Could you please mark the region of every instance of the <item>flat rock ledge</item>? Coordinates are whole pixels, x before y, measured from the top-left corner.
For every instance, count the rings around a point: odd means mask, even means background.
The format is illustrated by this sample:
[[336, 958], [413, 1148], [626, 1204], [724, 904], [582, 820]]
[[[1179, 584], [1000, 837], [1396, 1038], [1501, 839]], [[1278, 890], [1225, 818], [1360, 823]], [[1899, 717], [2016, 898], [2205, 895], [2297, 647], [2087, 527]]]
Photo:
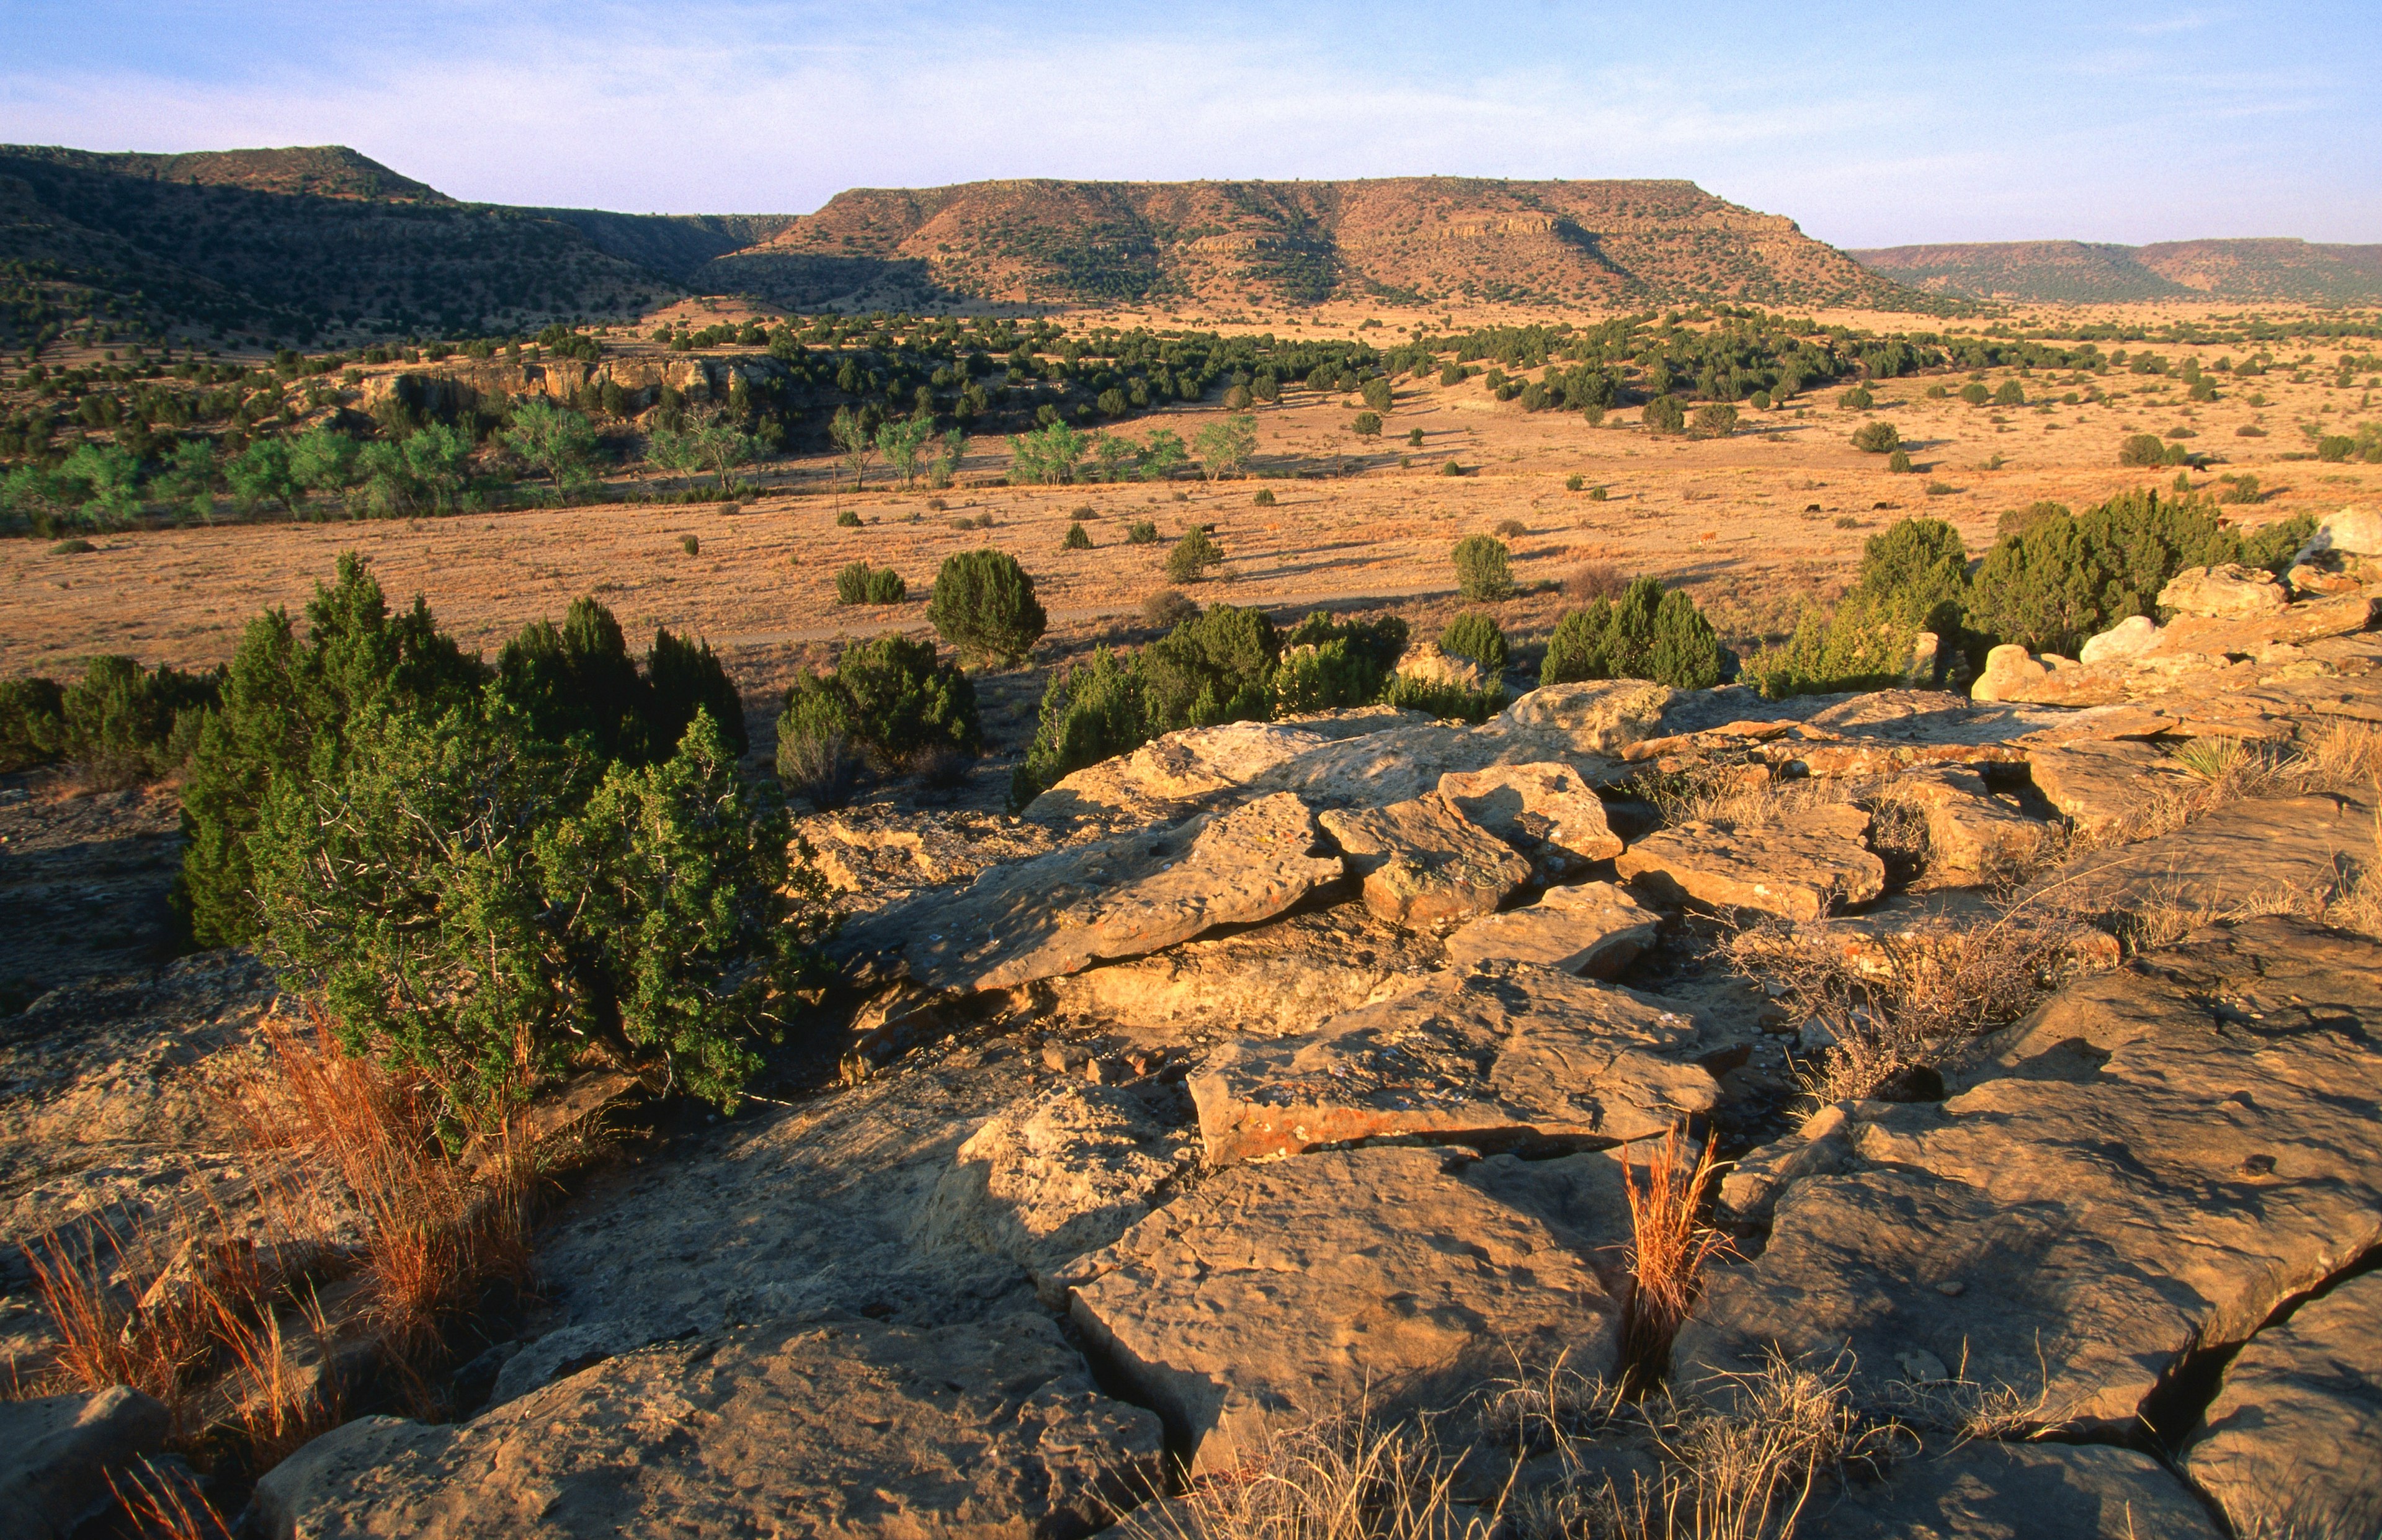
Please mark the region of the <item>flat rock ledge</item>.
[[792, 1327], [751, 1326], [619, 1355], [458, 1426], [425, 1425], [383, 1415], [356, 1420], [310, 1443], [259, 1482], [253, 1511], [273, 1540], [471, 1540], [489, 1535], [584, 1540], [625, 1534], [752, 1534], [898, 1540], [1074, 1540], [1107, 1524], [1155, 1487], [1162, 1430], [1149, 1412], [1103, 1397], [1055, 1325], [1041, 1314], [1014, 1314], [989, 1323], [922, 1331], [859, 1320]]
[[1475, 920], [1447, 936], [1446, 950], [1449, 964], [1461, 968], [1503, 961], [1532, 963], [1595, 979], [1611, 979], [1625, 970], [1654, 940], [1662, 917], [1611, 883], [1590, 883], [1548, 888], [1537, 903]]
[[1530, 876], [1530, 866], [1511, 847], [1467, 818], [1445, 795], [1435, 793], [1370, 810], [1325, 812], [1321, 822], [1345, 853], [1351, 870], [1362, 875], [1364, 903], [1381, 917], [1421, 930], [1456, 923], [1492, 911]]
[[1221, 1166], [1386, 1139], [1538, 1150], [1600, 1147], [1653, 1136], [1716, 1104], [1717, 1085], [1693, 1058], [1699, 1030], [1695, 1020], [1668, 1001], [1534, 966], [1503, 965], [1467, 973], [1442, 975], [1423, 989], [1337, 1015], [1304, 1036], [1227, 1042], [1188, 1081], [1210, 1165]]
[[1201, 1471], [1227, 1471], [1260, 1448], [1266, 1433], [1364, 1405], [1377, 1417], [1443, 1405], [1521, 1362], [1609, 1375], [1616, 1365], [1619, 1298], [1588, 1254], [1601, 1241], [1618, 1249], [1627, 1238], [1619, 1162], [1597, 1154], [1534, 1163], [1416, 1149], [1380, 1149], [1320, 1155], [1224, 1171], [1068, 1270], [1073, 1316], [1095, 1354], [1136, 1399], [1159, 1409], [1172, 1439]]
[[1652, 901], [1673, 905], [1690, 899], [1717, 908], [1751, 909], [1799, 921], [1816, 920], [1841, 907], [1869, 902], [1884, 893], [1885, 866], [1866, 846], [1871, 816], [1859, 808], [1842, 804], [1815, 808], [1778, 823], [1742, 827], [1722, 823], [1691, 822], [1659, 830], [1626, 851], [1615, 862], [1617, 874]]
[[1752, 1262], [1716, 1267], [1677, 1342], [1674, 1371], [1689, 1380], [1742, 1370], [1765, 1349], [1851, 1358], [1868, 1380], [1941, 1380], [1952, 1369], [2041, 1405], [2039, 1422], [2118, 1437], [2136, 1426], [2188, 1354], [2243, 1343], [2281, 1302], [2338, 1275], [2382, 1240], [2382, 945], [2290, 919], [2268, 916], [2077, 982], [1993, 1043], [1966, 1089], [1939, 1106], [1854, 1104], [1860, 1116], [1813, 1120], [1823, 1138], [1776, 1193], [1769, 1243]]

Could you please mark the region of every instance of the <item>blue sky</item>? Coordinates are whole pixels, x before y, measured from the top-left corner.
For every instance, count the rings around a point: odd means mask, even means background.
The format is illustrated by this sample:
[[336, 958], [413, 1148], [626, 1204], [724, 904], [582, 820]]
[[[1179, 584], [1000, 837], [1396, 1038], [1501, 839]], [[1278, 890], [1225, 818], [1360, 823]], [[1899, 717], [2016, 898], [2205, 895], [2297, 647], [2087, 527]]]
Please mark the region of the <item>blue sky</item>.
[[984, 177], [1326, 177], [1434, 173], [1523, 177], [1681, 177], [1844, 246], [2059, 237], [2127, 241], [2259, 234], [2382, 242], [2382, 7], [2375, 4], [771, 4], [691, 0], [667, 5], [425, 0], [394, 4], [0, 0], [0, 141], [156, 151], [342, 142], [460, 198], [650, 212], [807, 212], [844, 186], [916, 186]]

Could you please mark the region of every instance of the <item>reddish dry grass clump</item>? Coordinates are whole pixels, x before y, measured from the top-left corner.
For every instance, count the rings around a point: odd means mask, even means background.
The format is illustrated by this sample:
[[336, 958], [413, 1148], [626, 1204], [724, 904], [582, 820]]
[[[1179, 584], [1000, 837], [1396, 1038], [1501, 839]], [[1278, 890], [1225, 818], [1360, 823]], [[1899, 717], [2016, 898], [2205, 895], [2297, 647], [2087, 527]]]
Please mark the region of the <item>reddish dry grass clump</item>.
[[1625, 1379], [1634, 1388], [1649, 1387], [1666, 1372], [1671, 1345], [1694, 1300], [1702, 1267], [1727, 1250], [1725, 1239], [1701, 1220], [1702, 1207], [1717, 1168], [1709, 1141], [1691, 1158], [1678, 1126], [1673, 1125], [1645, 1163], [1642, 1187], [1636, 1169], [1625, 1163], [1624, 1177], [1635, 1237], [1628, 1257], [1633, 1284], [1624, 1314], [1623, 1358]]

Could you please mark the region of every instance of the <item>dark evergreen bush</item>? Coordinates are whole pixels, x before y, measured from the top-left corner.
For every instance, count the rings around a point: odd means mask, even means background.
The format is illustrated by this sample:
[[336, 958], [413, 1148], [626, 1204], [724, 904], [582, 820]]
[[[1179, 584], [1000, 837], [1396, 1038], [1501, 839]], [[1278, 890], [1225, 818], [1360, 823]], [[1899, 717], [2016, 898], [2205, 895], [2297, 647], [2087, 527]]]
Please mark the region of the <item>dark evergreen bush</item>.
[[1008, 666], [1023, 661], [1046, 629], [1047, 615], [1035, 595], [1033, 581], [1013, 556], [994, 547], [950, 556], [941, 563], [928, 604], [927, 618], [965, 660]]
[[1481, 612], [1464, 612], [1451, 620], [1442, 632], [1437, 642], [1443, 653], [1479, 663], [1486, 678], [1493, 680], [1503, 676], [1508, 656], [1508, 642], [1494, 617]]
[[874, 639], [848, 648], [827, 676], [805, 670], [787, 692], [779, 729], [780, 756], [786, 755], [788, 738], [817, 739], [837, 735], [871, 748], [892, 768], [905, 767], [930, 752], [979, 752], [981, 731], [974, 685], [953, 663], [939, 660], [933, 644], [895, 634]]
[[1476, 534], [1458, 542], [1451, 553], [1461, 597], [1469, 602], [1492, 602], [1509, 597], [1514, 591], [1508, 547], [1494, 536]]

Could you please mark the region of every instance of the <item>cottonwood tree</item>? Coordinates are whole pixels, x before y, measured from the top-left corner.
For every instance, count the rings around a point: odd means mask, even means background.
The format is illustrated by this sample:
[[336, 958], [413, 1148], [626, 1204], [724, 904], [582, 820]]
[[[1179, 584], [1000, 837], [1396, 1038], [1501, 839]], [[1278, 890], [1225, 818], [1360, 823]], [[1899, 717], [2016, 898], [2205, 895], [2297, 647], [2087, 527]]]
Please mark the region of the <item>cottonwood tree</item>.
[[1253, 458], [1258, 446], [1254, 416], [1238, 412], [1202, 425], [1193, 440], [1205, 477], [1211, 482], [1244, 469]]

